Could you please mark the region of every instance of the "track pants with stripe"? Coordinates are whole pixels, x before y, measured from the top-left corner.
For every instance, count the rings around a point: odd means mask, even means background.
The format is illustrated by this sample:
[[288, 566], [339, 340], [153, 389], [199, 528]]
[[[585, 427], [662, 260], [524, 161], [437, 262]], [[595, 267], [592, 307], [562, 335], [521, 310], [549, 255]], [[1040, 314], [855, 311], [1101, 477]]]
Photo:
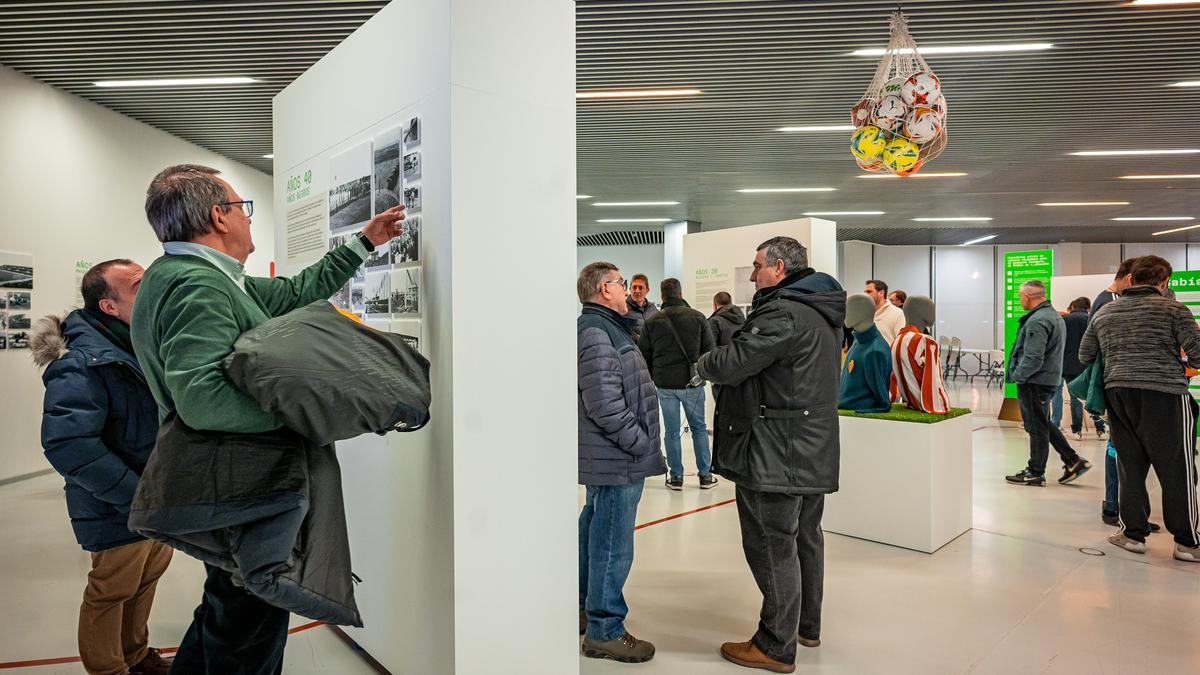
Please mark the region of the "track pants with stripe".
[[1164, 524], [1177, 543], [1190, 547], [1200, 546], [1196, 488], [1197, 472], [1195, 460], [1197, 404], [1189, 394], [1180, 395], [1135, 388], [1108, 388], [1106, 392], [1113, 444], [1116, 448], [1119, 479], [1119, 509], [1122, 528], [1129, 538], [1143, 542], [1150, 531], [1148, 522], [1150, 506], [1146, 483], [1149, 470], [1153, 468], [1161, 486]]

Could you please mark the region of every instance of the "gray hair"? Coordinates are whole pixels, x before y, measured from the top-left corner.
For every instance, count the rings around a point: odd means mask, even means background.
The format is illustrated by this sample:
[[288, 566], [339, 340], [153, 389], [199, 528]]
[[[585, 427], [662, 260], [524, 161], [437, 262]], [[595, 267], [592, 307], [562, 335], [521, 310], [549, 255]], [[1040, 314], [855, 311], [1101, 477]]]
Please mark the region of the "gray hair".
[[1021, 284], [1020, 290], [1024, 292], [1031, 297], [1045, 297], [1047, 293], [1045, 284], [1041, 280], [1033, 279], [1034, 280], [1029, 280]]
[[800, 242], [793, 238], [784, 236], [779, 236], [768, 240], [757, 247], [756, 251], [765, 249], [764, 258], [767, 265], [772, 266], [778, 260], [782, 260], [784, 264], [784, 272], [789, 275], [808, 267], [807, 250]]
[[[145, 206], [147, 218], [160, 242], [179, 241], [191, 241], [212, 231], [211, 208], [227, 200], [227, 192], [224, 186], [213, 177], [220, 171], [205, 166], [190, 164], [182, 164], [166, 168], [154, 177], [147, 191]], [[230, 207], [226, 206], [222, 210], [227, 212]]]
[[580, 303], [589, 302], [600, 293], [600, 285], [605, 279], [609, 272], [619, 270], [614, 264], [601, 261], [591, 263], [583, 268], [577, 280], [577, 292]]

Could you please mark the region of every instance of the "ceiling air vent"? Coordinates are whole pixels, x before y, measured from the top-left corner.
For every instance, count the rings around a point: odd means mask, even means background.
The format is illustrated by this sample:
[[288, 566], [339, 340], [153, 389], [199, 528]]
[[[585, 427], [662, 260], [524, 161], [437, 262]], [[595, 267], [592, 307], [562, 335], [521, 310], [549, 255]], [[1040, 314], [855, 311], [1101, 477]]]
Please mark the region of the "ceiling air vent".
[[577, 246], [606, 246], [662, 244], [664, 242], [663, 231], [614, 231], [578, 236], [577, 241]]

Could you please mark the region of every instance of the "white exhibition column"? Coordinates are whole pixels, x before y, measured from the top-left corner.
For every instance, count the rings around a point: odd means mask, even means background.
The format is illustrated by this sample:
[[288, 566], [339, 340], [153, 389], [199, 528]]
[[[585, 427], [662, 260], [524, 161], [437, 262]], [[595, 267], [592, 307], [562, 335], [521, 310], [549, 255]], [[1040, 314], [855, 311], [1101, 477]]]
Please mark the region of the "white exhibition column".
[[816, 218], [798, 219], [693, 233], [683, 235], [682, 272], [680, 276], [685, 298], [695, 308], [707, 313], [711, 307], [713, 296], [722, 291], [731, 293], [735, 305], [749, 306], [755, 288], [749, 278], [757, 247], [766, 240], [776, 236], [789, 236], [795, 238], [808, 249], [809, 266], [835, 277], [837, 273], [836, 223]]
[[[294, 273], [324, 252], [291, 256], [286, 212], [301, 196], [320, 200], [338, 172], [329, 162], [413, 117], [421, 119], [421, 316], [421, 349], [432, 361], [433, 400], [431, 425], [415, 434], [365, 437], [339, 444], [354, 566], [362, 581], [356, 589], [366, 628], [346, 632], [393, 673], [577, 673], [577, 495], [575, 321], [575, 20], [573, 3], [556, 0], [395, 0], [279, 94], [274, 101], [276, 240], [280, 274]], [[545, 282], [530, 291], [530, 277]]]

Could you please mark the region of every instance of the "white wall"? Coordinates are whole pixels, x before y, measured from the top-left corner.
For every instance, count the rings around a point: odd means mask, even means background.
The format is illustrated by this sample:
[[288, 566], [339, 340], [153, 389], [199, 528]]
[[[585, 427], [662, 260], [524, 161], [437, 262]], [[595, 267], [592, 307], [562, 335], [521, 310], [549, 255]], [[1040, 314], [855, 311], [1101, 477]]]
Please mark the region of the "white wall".
[[[73, 304], [77, 290], [76, 261], [95, 263], [118, 257], [130, 258], [147, 267], [162, 251], [145, 217], [143, 202], [151, 177], [170, 164], [199, 163], [218, 168], [245, 198], [256, 200], [252, 231], [258, 250], [246, 264], [251, 274], [266, 274], [273, 256], [271, 185], [269, 176], [117, 113], [0, 67], [0, 203], [4, 206], [0, 226], [0, 250], [33, 253], [35, 269], [32, 315], [62, 312]], [[0, 479], [42, 470], [49, 466], [42, 455], [39, 438], [43, 391], [40, 375], [26, 350], [0, 350], [0, 378], [6, 389], [0, 408], [0, 426], [7, 436], [0, 446]]]
[[874, 278], [873, 259], [874, 245], [866, 242], [856, 241], [846, 241], [841, 246], [842, 253], [839, 270], [839, 281], [850, 294], [862, 292], [866, 280]]
[[[356, 589], [366, 627], [347, 632], [393, 673], [502, 672], [565, 675], [578, 671], [578, 647], [572, 636], [577, 607], [577, 471], [575, 313], [574, 229], [561, 226], [575, 221], [574, 5], [554, 0], [497, 3], [484, 0], [401, 0], [393, 1], [274, 99], [276, 200], [286, 194], [286, 177], [415, 114], [422, 123], [422, 234], [424, 352], [431, 356], [433, 397], [431, 425], [414, 434], [366, 437], [339, 444], [354, 566], [364, 580]], [[512, 176], [519, 176], [525, 198], [520, 208], [510, 207]], [[536, 281], [535, 304], [528, 304], [530, 279]], [[514, 324], [517, 296], [527, 300]]]
[[995, 315], [993, 304], [995, 269], [995, 252], [991, 246], [937, 246], [934, 255], [935, 264], [936, 336], [960, 337], [965, 348], [988, 349], [993, 348]]
[[[869, 278], [879, 279], [888, 285], [889, 290], [903, 290], [909, 295], [931, 295], [931, 248], [927, 246], [878, 246], [874, 247], [874, 276]], [[862, 292], [862, 288], [853, 285], [854, 292]]]
[[592, 262], [606, 261], [617, 265], [623, 277], [628, 280], [638, 273], [644, 273], [649, 279], [650, 290], [648, 297], [656, 303], [660, 302], [659, 285], [665, 276], [664, 267], [664, 246], [660, 244], [651, 245], [607, 246], [577, 246], [577, 272]]

